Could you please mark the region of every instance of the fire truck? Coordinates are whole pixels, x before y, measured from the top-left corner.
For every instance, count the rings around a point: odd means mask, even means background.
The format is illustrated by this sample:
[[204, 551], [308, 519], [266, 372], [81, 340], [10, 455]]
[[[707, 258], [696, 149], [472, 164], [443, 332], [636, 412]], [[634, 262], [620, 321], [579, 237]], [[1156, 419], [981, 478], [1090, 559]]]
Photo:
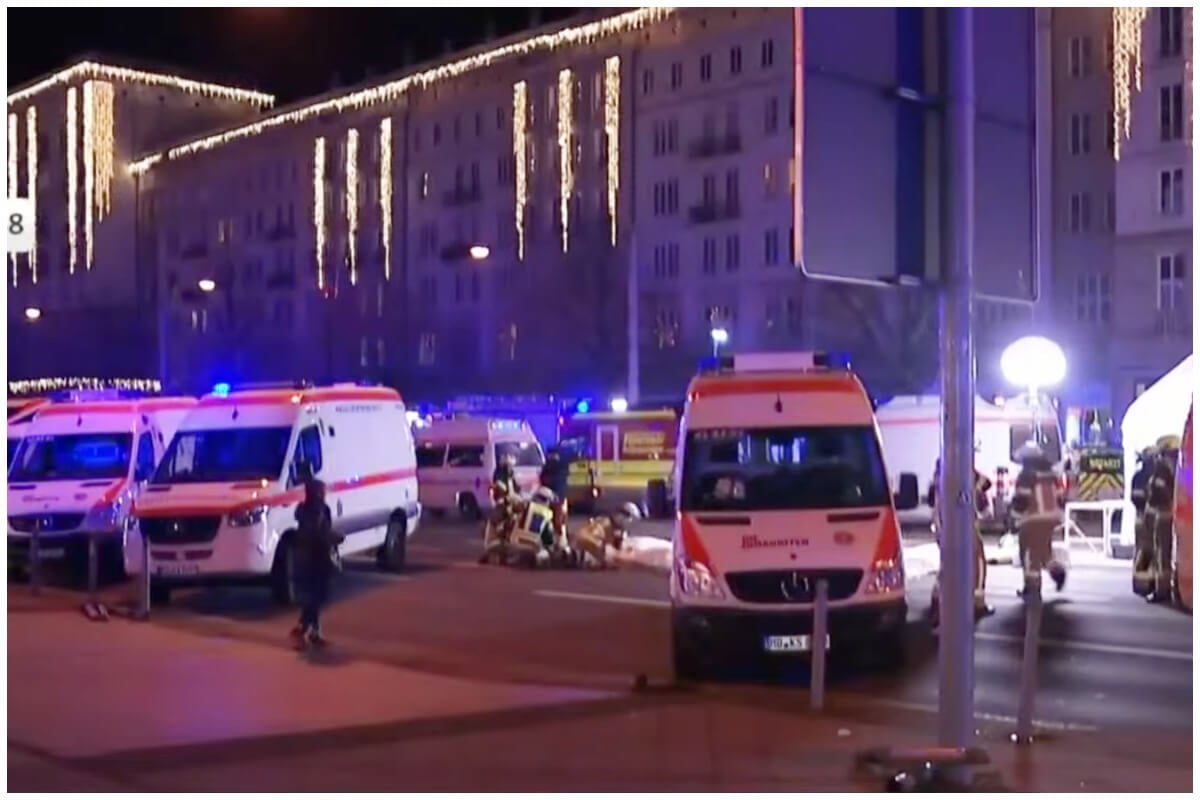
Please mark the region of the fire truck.
[[678, 411], [667, 409], [614, 412], [579, 412], [561, 419], [557, 449], [569, 463], [568, 500], [572, 508], [587, 512], [613, 509], [626, 502], [633, 502], [640, 507], [647, 501], [647, 495], [658, 493], [660, 502], [671, 483], [679, 419]]

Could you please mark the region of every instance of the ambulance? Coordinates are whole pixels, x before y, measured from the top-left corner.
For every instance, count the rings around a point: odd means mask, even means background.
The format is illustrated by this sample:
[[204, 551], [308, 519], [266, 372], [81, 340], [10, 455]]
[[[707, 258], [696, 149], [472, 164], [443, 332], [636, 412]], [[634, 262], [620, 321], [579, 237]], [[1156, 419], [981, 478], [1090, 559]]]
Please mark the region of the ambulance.
[[521, 420], [474, 417], [458, 417], [433, 421], [416, 432], [416, 454], [417, 472], [422, 507], [439, 515], [455, 508], [466, 519], [478, 519], [482, 512], [493, 505], [490, 489], [492, 476], [498, 464], [508, 455], [514, 459], [514, 473], [521, 491], [531, 491], [536, 488], [544, 459], [543, 451], [531, 427]]
[[1188, 611], [1192, 611], [1192, 575], [1193, 521], [1193, 491], [1194, 487], [1192, 422], [1193, 408], [1189, 407], [1183, 434], [1176, 477], [1173, 519], [1175, 544], [1173, 551], [1175, 562], [1173, 573], [1175, 580], [1173, 591], [1175, 603]]
[[[915, 488], [904, 499], [892, 497], [871, 401], [856, 375], [819, 352], [728, 355], [708, 364], [689, 384], [676, 458], [677, 520], [673, 530], [670, 587], [673, 657], [677, 675], [697, 678], [730, 657], [739, 662], [757, 657], [778, 660], [810, 654], [814, 647], [866, 651], [890, 665], [901, 661], [907, 609], [901, 536], [895, 502], [910, 506], [917, 502]], [[820, 580], [828, 589], [828, 636], [825, 642], [812, 641], [814, 604]]]
[[405, 566], [407, 540], [419, 526], [420, 514], [413, 439], [400, 395], [390, 388], [341, 384], [323, 387], [303, 385], [235, 390], [225, 387], [204, 397], [181, 424], [162, 461], [135, 506], [136, 525], [130, 530], [125, 551], [127, 572], [143, 575], [143, 538], [147, 539], [152, 599], [162, 605], [175, 587], [221, 583], [266, 584], [278, 603], [295, 601], [294, 527], [297, 506], [304, 497], [303, 477], [310, 472], [325, 484], [334, 527], [346, 537], [339, 551], [343, 556], [373, 551], [379, 568], [397, 572]]
[[31, 535], [37, 529], [41, 562], [63, 562], [77, 578], [86, 574], [88, 537], [97, 537], [101, 574], [120, 573], [122, 536], [135, 498], [153, 472], [180, 422], [196, 404], [194, 397], [59, 401], [39, 406], [35, 417], [28, 423], [8, 471], [8, 549], [10, 566], [23, 567], [28, 561]]

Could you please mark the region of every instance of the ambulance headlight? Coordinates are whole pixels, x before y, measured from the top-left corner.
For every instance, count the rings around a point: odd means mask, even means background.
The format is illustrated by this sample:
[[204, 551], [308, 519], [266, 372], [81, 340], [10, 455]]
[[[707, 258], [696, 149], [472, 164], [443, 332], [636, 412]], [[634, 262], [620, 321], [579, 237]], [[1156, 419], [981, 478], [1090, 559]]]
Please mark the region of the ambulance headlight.
[[88, 512], [82, 525], [83, 529], [93, 531], [107, 531], [120, 529], [121, 523], [121, 504], [119, 500], [99, 503]]
[[876, 561], [872, 569], [865, 590], [865, 594], [875, 594], [899, 591], [903, 591], [905, 587], [905, 577], [902, 563], [894, 560], [888, 560]]
[[675, 563], [675, 571], [678, 585], [682, 594], [692, 597], [714, 599], [724, 599], [725, 595], [718, 578], [703, 564], [683, 559], [677, 559]]
[[227, 517], [228, 523], [231, 527], [250, 527], [260, 522], [264, 517], [266, 513], [266, 507], [261, 506], [242, 510], [232, 513]]

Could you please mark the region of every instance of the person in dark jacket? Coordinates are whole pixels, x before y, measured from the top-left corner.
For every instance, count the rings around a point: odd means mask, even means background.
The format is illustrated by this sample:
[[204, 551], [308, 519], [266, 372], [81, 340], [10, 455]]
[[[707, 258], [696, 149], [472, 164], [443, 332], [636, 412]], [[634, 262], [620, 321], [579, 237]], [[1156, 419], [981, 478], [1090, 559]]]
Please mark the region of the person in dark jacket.
[[1146, 447], [1139, 454], [1139, 468], [1130, 481], [1131, 501], [1136, 513], [1135, 518], [1135, 545], [1132, 580], [1134, 593], [1143, 597], [1149, 597], [1152, 593], [1154, 578], [1153, 561], [1154, 557], [1153, 514], [1147, 515], [1148, 492], [1151, 479], [1155, 470], [1157, 452], [1154, 447]]
[[299, 622], [292, 632], [293, 638], [312, 645], [323, 645], [325, 641], [322, 635], [320, 621], [321, 610], [327, 599], [331, 580], [336, 568], [336, 548], [345, 538], [333, 529], [330, 509], [325, 501], [326, 488], [323, 482], [310, 476], [305, 482], [305, 498], [297, 507], [295, 517], [297, 525], [293, 550], [296, 560], [296, 573], [300, 583], [301, 607]]
[[539, 475], [539, 484], [553, 493], [553, 501], [550, 506], [554, 512], [554, 524], [560, 537], [566, 538], [566, 522], [568, 514], [567, 499], [569, 466], [557, 449], [549, 452]]

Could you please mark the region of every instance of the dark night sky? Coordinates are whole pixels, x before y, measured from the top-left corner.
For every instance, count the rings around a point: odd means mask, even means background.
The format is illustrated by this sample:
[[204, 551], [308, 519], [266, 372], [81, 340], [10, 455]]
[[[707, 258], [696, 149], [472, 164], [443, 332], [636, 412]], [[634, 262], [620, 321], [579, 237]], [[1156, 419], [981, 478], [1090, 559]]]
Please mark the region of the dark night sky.
[[341, 85], [359, 83], [370, 75], [385, 74], [403, 67], [406, 50], [415, 61], [436, 57], [448, 48], [459, 49], [483, 42], [489, 29], [501, 37], [531, 26], [531, 11], [540, 12], [543, 23], [574, 14], [574, 9], [464, 8], [448, 10], [388, 8], [366, 9], [229, 8], [209, 9], [14, 9], [9, 9], [9, 89], [63, 66], [86, 54], [150, 68], [173, 67], [185, 75], [276, 93], [280, 105], [330, 89], [335, 74]]

